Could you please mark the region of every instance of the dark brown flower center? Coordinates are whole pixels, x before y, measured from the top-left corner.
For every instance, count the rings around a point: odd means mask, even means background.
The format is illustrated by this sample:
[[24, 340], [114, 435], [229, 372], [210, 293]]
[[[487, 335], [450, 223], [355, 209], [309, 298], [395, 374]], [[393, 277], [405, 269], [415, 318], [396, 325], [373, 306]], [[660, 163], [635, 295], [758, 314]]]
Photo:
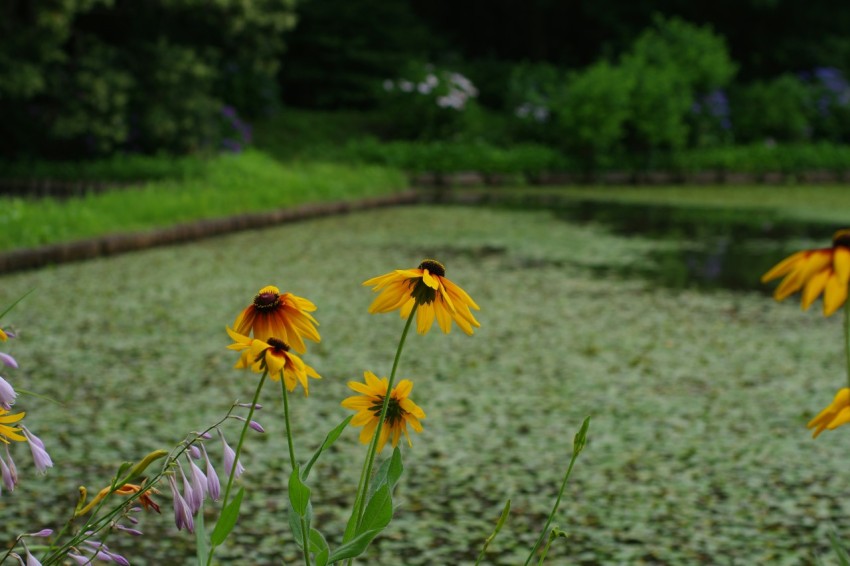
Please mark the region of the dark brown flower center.
[[[392, 426], [402, 420], [403, 410], [400, 405], [398, 400], [391, 396], [388, 402], [386, 415], [384, 419], [385, 423]], [[378, 395], [376, 400], [370, 408], [375, 417], [379, 417], [381, 412], [384, 400], [384, 396]]]
[[258, 293], [254, 298], [253, 305], [260, 311], [272, 310], [278, 306], [280, 301], [280, 294], [270, 291]]
[[275, 337], [271, 337], [266, 340], [266, 343], [270, 346], [275, 350], [280, 350], [288, 352], [290, 349], [289, 345], [283, 341]]
[[833, 247], [841, 247], [850, 248], [850, 229], [841, 229], [836, 232], [833, 237]]
[[417, 268], [422, 269], [427, 269], [431, 274], [443, 277], [445, 276], [445, 266], [439, 262], [435, 260], [431, 259], [424, 259]]

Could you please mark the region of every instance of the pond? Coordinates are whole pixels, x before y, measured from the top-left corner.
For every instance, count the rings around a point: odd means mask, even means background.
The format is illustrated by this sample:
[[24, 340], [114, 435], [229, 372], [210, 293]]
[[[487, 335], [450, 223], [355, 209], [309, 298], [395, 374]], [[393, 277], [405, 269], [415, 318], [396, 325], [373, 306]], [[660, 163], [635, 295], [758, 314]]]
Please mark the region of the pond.
[[[649, 252], [646, 263], [597, 267], [593, 271], [600, 275], [615, 274], [627, 277], [640, 277], [670, 288], [719, 289], [772, 292], [774, 286], [760, 284], [760, 277], [775, 264], [800, 249], [828, 246], [835, 231], [846, 226], [830, 223], [810, 222], [786, 218], [771, 210], [636, 204], [591, 200], [561, 200], [536, 203], [552, 209], [558, 218], [570, 222], [584, 224], [601, 224], [618, 236], [639, 236], [676, 244], [661, 246]], [[534, 201], [525, 200], [524, 205], [535, 207]]]

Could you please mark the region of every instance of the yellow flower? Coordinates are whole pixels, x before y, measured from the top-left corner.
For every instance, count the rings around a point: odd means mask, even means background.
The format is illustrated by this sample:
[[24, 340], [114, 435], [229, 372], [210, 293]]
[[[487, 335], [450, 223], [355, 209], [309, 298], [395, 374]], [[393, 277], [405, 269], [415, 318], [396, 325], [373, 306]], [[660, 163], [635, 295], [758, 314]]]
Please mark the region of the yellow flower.
[[373, 291], [381, 293], [375, 299], [369, 308], [370, 313], [382, 313], [400, 309], [401, 318], [408, 318], [414, 305], [418, 303], [417, 314], [417, 331], [421, 334], [427, 333], [435, 319], [444, 333], [450, 333], [452, 319], [468, 335], [473, 334], [473, 327], [481, 327], [470, 311], [470, 307], [479, 311], [478, 306], [465, 291], [445, 277], [445, 267], [440, 263], [431, 259], [426, 259], [415, 269], [398, 270], [364, 281], [363, 286], [373, 286]]
[[309, 300], [287, 293], [281, 294], [276, 286], [266, 286], [257, 293], [251, 305], [245, 308], [235, 320], [234, 325], [235, 331], [246, 336], [253, 332], [254, 339], [265, 340], [271, 337], [277, 337], [289, 344], [298, 352], [302, 354], [307, 351], [301, 336], [316, 342], [320, 342], [320, 336], [315, 327], [319, 324], [310, 313], [316, 310], [316, 306]]
[[835, 396], [831, 404], [822, 411], [807, 424], [807, 428], [815, 428], [813, 435], [814, 439], [825, 429], [833, 430], [838, 427], [850, 422], [850, 389], [846, 388], [841, 388]]
[[[347, 385], [355, 391], [362, 394], [346, 398], [341, 404], [343, 407], [357, 411], [351, 422], [352, 426], [363, 426], [360, 436], [361, 443], [368, 444], [374, 435], [388, 386], [387, 378], [378, 379], [372, 372], [365, 371], [365, 383], [350, 381]], [[409, 444], [412, 445], [407, 428], [408, 423], [417, 433], [422, 431], [420, 420], [425, 418], [425, 412], [409, 398], [414, 383], [407, 379], [400, 381], [391, 393], [377, 448], [378, 452], [382, 450], [388, 439], [392, 436], [392, 446], [396, 447], [403, 432]]]
[[7, 341], [8, 337], [7, 333], [2, 330], [4, 329], [0, 328], [0, 341], [4, 341], [3, 342]]
[[238, 369], [250, 368], [254, 371], [260, 373], [268, 369], [270, 378], [277, 382], [282, 374], [288, 391], [293, 392], [299, 382], [308, 396], [308, 377], [320, 379], [320, 375], [296, 355], [289, 352], [290, 348], [288, 344], [276, 337], [270, 337], [265, 341], [242, 335], [226, 327], [227, 332], [235, 342], [227, 348], [241, 352], [239, 359], [234, 367]]
[[24, 412], [13, 414], [9, 414], [9, 411], [0, 409], [0, 441], [8, 445], [10, 440], [21, 442], [27, 442], [26, 436], [19, 434], [22, 429], [18, 427], [8, 426], [19, 421], [25, 416]]
[[802, 309], [807, 309], [823, 293], [823, 311], [825, 316], [830, 316], [845, 303], [848, 293], [848, 281], [850, 281], [850, 229], [843, 229], [836, 232], [833, 237], [832, 247], [800, 251], [786, 258], [761, 277], [761, 281], [766, 282], [784, 276], [783, 280], [774, 292], [775, 299], [779, 301], [802, 289]]

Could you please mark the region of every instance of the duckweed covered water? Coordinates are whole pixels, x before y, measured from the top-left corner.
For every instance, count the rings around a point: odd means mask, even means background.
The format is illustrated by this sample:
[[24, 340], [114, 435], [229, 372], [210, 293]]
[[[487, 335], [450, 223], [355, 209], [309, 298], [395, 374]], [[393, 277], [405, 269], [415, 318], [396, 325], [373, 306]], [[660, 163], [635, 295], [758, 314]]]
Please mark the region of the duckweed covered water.
[[[18, 399], [30, 425], [45, 440], [57, 465], [44, 477], [36, 477], [24, 449], [16, 452], [22, 479], [19, 489], [0, 498], [0, 516], [6, 537], [57, 525], [73, 511], [78, 484], [101, 488], [121, 462], [171, 444], [220, 417], [234, 399], [249, 400], [256, 377], [235, 370], [224, 328], [262, 285], [272, 284], [315, 301], [323, 340], [304, 357], [324, 378], [292, 401], [299, 459], [305, 460], [330, 428], [348, 414], [338, 403], [350, 393], [345, 384], [368, 370], [387, 375], [403, 323], [395, 314], [368, 316], [372, 293], [359, 284], [369, 277], [435, 257], [447, 265], [447, 276], [465, 288], [481, 306], [479, 332], [410, 336], [398, 376], [415, 380], [412, 398], [426, 411], [425, 430], [404, 453], [406, 471], [398, 490], [394, 523], [372, 546], [364, 563], [379, 565], [471, 564], [509, 496], [513, 513], [488, 554], [490, 564], [513, 565], [523, 560], [545, 519], [569, 459], [571, 439], [585, 415], [592, 416], [588, 445], [580, 458], [555, 523], [569, 535], [553, 543], [550, 564], [694, 563], [809, 563], [829, 549], [827, 533], [833, 526], [850, 538], [847, 452], [842, 428], [812, 441], [804, 425], [845, 382], [840, 319], [800, 312], [795, 299], [778, 305], [758, 291], [671, 289], [651, 280], [624, 276], [655, 266], [657, 254], [681, 250], [681, 241], [613, 233], [600, 222], [570, 223], [548, 211], [513, 211], [447, 207], [418, 207], [360, 213], [0, 278], [0, 303], [8, 303], [32, 288], [36, 291], [5, 319], [21, 330], [19, 339], [4, 344], [22, 366], [3, 375], [18, 387], [53, 397], [59, 404], [27, 395]], [[267, 386], [258, 418], [268, 432], [250, 435], [244, 457], [246, 502], [233, 538], [217, 555], [223, 563], [294, 564], [299, 556], [285, 520], [288, 461], [279, 399]], [[337, 546], [365, 452], [349, 429], [311, 474], [317, 525]], [[164, 515], [143, 517], [141, 538], [112, 535], [108, 544], [138, 564], [192, 564], [193, 538], [174, 528], [167, 492], [159, 497]], [[238, 425], [225, 431], [235, 441]]]

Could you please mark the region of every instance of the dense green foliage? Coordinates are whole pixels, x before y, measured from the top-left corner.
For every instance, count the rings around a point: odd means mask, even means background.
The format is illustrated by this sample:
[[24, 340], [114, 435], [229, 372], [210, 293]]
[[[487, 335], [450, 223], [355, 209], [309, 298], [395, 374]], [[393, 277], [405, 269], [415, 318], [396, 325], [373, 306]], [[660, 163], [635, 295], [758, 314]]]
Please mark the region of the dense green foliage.
[[223, 140], [240, 143], [250, 140], [250, 131], [238, 118], [235, 109], [247, 116], [259, 116], [278, 103], [276, 76], [283, 47], [283, 32], [294, 26], [293, 0], [265, 0], [249, 3], [233, 0], [210, 3], [193, 0], [159, 0], [148, 2], [84, 0], [47, 3], [5, 2], [0, 23], [0, 106], [4, 114], [0, 150], [4, 156], [87, 157], [120, 151], [185, 152], [209, 148], [218, 149]]

